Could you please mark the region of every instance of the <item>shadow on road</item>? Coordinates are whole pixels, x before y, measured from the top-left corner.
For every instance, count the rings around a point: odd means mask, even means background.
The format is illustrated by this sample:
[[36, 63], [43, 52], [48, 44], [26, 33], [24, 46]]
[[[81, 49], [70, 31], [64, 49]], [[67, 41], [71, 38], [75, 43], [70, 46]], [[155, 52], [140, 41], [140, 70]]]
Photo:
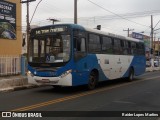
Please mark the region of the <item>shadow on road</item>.
[[[71, 95], [72, 94], [76, 94], [88, 91], [90, 90], [88, 90], [86, 85], [81, 85], [83, 86], [68, 87], [60, 87], [56, 88], [52, 86], [48, 86], [44, 87], [43, 88], [36, 91], [37, 92], [45, 93], [50, 94], [54, 94], [52, 93], [56, 94], [67, 95], [67, 94]], [[116, 80], [111, 80], [99, 82], [96, 88], [94, 89], [101, 89], [113, 86], [118, 85], [124, 84], [128, 82], [127, 79], [114, 79]], [[135, 80], [131, 82], [137, 81], [142, 79], [140, 79], [140, 78], [135, 78]]]

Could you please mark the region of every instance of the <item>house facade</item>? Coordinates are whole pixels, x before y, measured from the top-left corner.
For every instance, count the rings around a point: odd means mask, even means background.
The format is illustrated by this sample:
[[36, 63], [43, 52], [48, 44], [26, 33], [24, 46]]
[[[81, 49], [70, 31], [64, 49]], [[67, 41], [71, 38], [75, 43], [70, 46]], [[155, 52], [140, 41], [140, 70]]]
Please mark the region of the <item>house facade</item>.
[[22, 50], [22, 36], [21, 25], [22, 27], [21, 20], [21, 5], [20, 1], [22, 0], [1, 0], [0, 3], [0, 76], [11, 74], [16, 74], [20, 73], [20, 62], [21, 62], [20, 58]]

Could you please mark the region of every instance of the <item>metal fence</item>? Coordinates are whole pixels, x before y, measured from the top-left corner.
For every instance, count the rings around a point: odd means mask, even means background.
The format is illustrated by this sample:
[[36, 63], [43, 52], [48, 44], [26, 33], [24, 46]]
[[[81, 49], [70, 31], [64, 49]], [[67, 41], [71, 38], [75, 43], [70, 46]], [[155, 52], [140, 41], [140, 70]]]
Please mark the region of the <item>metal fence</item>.
[[16, 75], [21, 73], [21, 57], [19, 56], [0, 56], [0, 76], [12, 75]]

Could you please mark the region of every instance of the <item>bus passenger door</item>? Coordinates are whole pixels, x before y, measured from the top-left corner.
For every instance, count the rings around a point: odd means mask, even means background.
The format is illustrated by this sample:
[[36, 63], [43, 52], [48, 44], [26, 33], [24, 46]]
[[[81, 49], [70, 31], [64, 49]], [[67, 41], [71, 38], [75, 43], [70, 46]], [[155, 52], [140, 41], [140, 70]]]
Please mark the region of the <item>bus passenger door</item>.
[[86, 39], [84, 38], [79, 38], [74, 40], [76, 44], [74, 46], [74, 59], [76, 62], [80, 60], [82, 58], [86, 56]]
[[87, 57], [86, 48], [86, 40], [83, 36], [83, 38], [75, 38], [74, 41], [75, 42], [74, 45], [74, 59], [76, 67], [77, 74], [76, 74], [77, 76], [74, 84], [76, 85], [76, 84], [80, 85], [82, 84], [86, 84], [86, 80], [88, 79], [86, 74], [88, 73], [86, 72], [88, 67], [87, 66], [87, 59], [86, 55]]

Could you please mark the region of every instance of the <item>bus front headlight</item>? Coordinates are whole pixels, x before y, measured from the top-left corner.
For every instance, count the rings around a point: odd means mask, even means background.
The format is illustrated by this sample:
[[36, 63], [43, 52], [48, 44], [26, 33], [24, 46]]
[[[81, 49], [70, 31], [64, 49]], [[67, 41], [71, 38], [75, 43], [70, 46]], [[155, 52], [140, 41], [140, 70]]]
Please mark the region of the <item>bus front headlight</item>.
[[34, 75], [30, 72], [32, 71], [28, 71], [27, 74], [28, 75], [33, 77]]
[[60, 78], [62, 78], [66, 76], [72, 72], [72, 70], [67, 70], [69, 71], [65, 71], [65, 72], [61, 74]]

